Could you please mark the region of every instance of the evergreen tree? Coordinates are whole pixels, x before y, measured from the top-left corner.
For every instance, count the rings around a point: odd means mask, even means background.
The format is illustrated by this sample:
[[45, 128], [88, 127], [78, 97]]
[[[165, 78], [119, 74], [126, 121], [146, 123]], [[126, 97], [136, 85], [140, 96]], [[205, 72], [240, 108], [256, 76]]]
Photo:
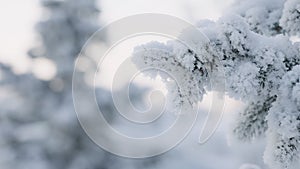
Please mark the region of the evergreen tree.
[[[97, 8], [94, 0], [42, 0], [42, 4], [45, 9], [47, 18], [37, 24], [37, 29], [40, 35], [41, 43], [39, 47], [30, 50], [29, 54], [35, 59], [46, 59], [54, 63], [56, 70], [56, 75], [52, 78], [48, 80], [39, 79], [31, 73], [23, 74], [15, 74], [9, 66], [1, 65], [1, 90], [7, 92], [1, 99], [1, 118], [0, 145], [3, 150], [5, 155], [10, 154], [7, 159], [0, 167], [8, 169], [28, 168], [39, 169], [62, 169], [101, 168], [107, 165], [108, 154], [96, 146], [88, 137], [81, 128], [78, 121], [74, 110], [72, 96], [72, 79], [74, 62], [87, 39], [100, 27], [98, 19], [99, 10]], [[113, 110], [112, 102], [107, 98], [102, 98], [101, 102], [109, 113]], [[104, 95], [109, 92], [99, 88], [96, 92], [100, 95]]]
[[199, 27], [211, 41], [207, 42], [198, 41], [187, 32], [183, 32], [181, 36], [187, 39], [191, 38], [193, 49], [180, 44], [176, 41], [169, 41], [165, 43], [153, 42], [137, 47], [133, 54], [133, 59], [138, 67], [152, 66], [170, 71], [182, 85], [181, 91], [176, 87], [172, 87], [172, 82], [162, 75], [169, 87], [169, 92], [175, 100], [176, 105], [186, 101], [195, 104], [200, 100], [209, 88], [209, 81], [218, 83], [218, 71], [224, 71], [226, 79], [226, 94], [248, 104], [247, 108], [239, 114], [236, 125], [233, 130], [238, 139], [249, 141], [266, 134], [268, 142], [265, 160], [272, 168], [292, 168], [300, 161], [299, 154], [300, 131], [298, 121], [300, 110], [298, 105], [299, 97], [298, 83], [300, 74], [297, 67], [300, 63], [299, 43], [290, 42], [290, 36], [299, 34], [300, 22], [300, 0], [246, 0], [235, 3], [218, 21], [199, 21]]

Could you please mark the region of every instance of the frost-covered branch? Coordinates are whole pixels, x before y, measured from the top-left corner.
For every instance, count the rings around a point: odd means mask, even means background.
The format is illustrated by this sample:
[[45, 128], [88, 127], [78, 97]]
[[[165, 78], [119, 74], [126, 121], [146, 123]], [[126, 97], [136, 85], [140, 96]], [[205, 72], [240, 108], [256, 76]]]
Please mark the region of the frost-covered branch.
[[[265, 130], [272, 135], [276, 135], [277, 144], [295, 148], [281, 150], [282, 148], [275, 147], [270, 150], [271, 154], [277, 156], [266, 162], [270, 164], [277, 162], [279, 158], [280, 167], [285, 168], [289, 168], [292, 163], [300, 160], [299, 155], [298, 148], [300, 129], [294, 127], [298, 125], [296, 120], [300, 113], [300, 109], [297, 106], [298, 102], [297, 85], [289, 76], [293, 72], [293, 77], [299, 77], [300, 73], [295, 66], [300, 64], [300, 59], [299, 44], [290, 42], [290, 38], [286, 33], [296, 35], [299, 33], [299, 21], [300, 13], [297, 11], [300, 4], [300, 0], [290, 0], [286, 1], [280, 0], [272, 1], [268, 0], [258, 1], [247, 0], [240, 3], [236, 3], [232, 9], [233, 13], [227, 13], [216, 22], [212, 22], [202, 21], [198, 23], [199, 27], [209, 39], [211, 42], [203, 42], [201, 47], [194, 49], [188, 48], [175, 41], [170, 41], [164, 44], [153, 42], [137, 47], [133, 55], [135, 63], [140, 67], [149, 66], [166, 69], [171, 72], [173, 76], [182, 81], [184, 90], [180, 91], [169, 86], [169, 92], [176, 95], [177, 103], [188, 101], [194, 103], [201, 101], [203, 95], [209, 90], [209, 81], [217, 82], [216, 72], [221, 67], [225, 74], [226, 78], [226, 91], [229, 96], [239, 99], [248, 104], [248, 107], [240, 115], [234, 131], [238, 138], [245, 140], [252, 140], [257, 137], [265, 134]], [[280, 128], [274, 130], [274, 123], [285, 124], [286, 129]], [[294, 120], [290, 123], [282, 118], [271, 118], [280, 114], [280, 116]], [[290, 92], [293, 96], [286, 97], [281, 91]], [[291, 89], [290, 84], [295, 85], [295, 89]], [[281, 107], [281, 111], [278, 112], [276, 107]], [[182, 36], [186, 36], [187, 32], [183, 32]], [[166, 80], [167, 85], [172, 82]], [[294, 135], [286, 135], [289, 133], [294, 133]], [[293, 112], [293, 116], [287, 115]], [[199, 46], [197, 43], [192, 46]], [[287, 107], [287, 109], [282, 109], [282, 107]], [[288, 140], [292, 140], [291, 145]], [[292, 107], [297, 107], [291, 110]]]

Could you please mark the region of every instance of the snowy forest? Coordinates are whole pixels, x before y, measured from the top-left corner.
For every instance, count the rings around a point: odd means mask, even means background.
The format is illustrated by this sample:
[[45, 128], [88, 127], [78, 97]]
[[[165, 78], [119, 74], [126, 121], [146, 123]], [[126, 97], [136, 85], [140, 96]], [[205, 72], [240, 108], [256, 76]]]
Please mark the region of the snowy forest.
[[[157, 169], [295, 169], [300, 169], [300, 0], [229, 0], [223, 1], [215, 0], [211, 2], [191, 0], [185, 1], [181, 0], [161, 2], [156, 0], [142, 4], [133, 0], [126, 2], [103, 0], [32, 0], [36, 6], [37, 16], [32, 24], [33, 32], [29, 35], [34, 42], [25, 42], [26, 50], [13, 59], [9, 54], [0, 51], [0, 169], [138, 169], [142, 168]], [[124, 15], [137, 14], [142, 12], [163, 13], [187, 20], [203, 33], [209, 39], [205, 43], [189, 32], [183, 32], [180, 36], [190, 41], [193, 47], [186, 46], [175, 40], [160, 41], [153, 38], [135, 44], [133, 50], [125, 46], [121, 55], [115, 58], [129, 57], [135, 67], [141, 69], [148, 66], [168, 70], [182, 85], [180, 90], [169, 78], [158, 72], [149, 72], [142, 75], [150, 83], [159, 79], [160, 85], [164, 86], [170, 112], [150, 126], [136, 125], [128, 125], [120, 114], [111, 96], [111, 92], [117, 96], [119, 101], [123, 102], [122, 108], [131, 112], [131, 105], [126, 102], [128, 98], [135, 107], [142, 109], [149, 107], [148, 96], [155, 86], [139, 82], [131, 84], [131, 89], [128, 95], [124, 94], [128, 84], [123, 84], [117, 89], [112, 91], [104, 85], [95, 86], [96, 101], [107, 122], [115, 128], [134, 135], [150, 137], [152, 133], [159, 133], [169, 126], [174, 118], [172, 110], [177, 109], [183, 104], [200, 105], [199, 114], [193, 128], [183, 141], [171, 150], [153, 157], [132, 159], [116, 155], [101, 148], [90, 138], [81, 125], [75, 110], [72, 86], [74, 78], [74, 67], [78, 55], [97, 55], [97, 49], [91, 49], [86, 53], [82, 50], [88, 41], [99, 48], [108, 44], [110, 40], [110, 32], [105, 36], [95, 36], [95, 32]], [[219, 73], [224, 74], [225, 89], [225, 106], [222, 119], [217, 129], [208, 141], [203, 144], [196, 142], [210, 107], [209, 99], [213, 92], [221, 90]], [[5, 38], [2, 45], [3, 51], [18, 51], [19, 46], [8, 47], [10, 41], [5, 42], [6, 37], [19, 41], [17, 35], [6, 33], [10, 28], [10, 15], [3, 12], [0, 17], [6, 19], [2, 33]], [[92, 103], [83, 102], [82, 110], [93, 111]], [[97, 67], [97, 63], [88, 63], [80, 68], [86, 72], [91, 67]], [[146, 9], [147, 3], [150, 10], [122, 13], [124, 9]], [[88, 95], [85, 90], [77, 89], [83, 101]], [[158, 6], [158, 11], [152, 10], [150, 4]], [[11, 7], [18, 6], [16, 0], [13, 0]], [[110, 81], [105, 74], [101, 81]], [[5, 2], [0, 2], [0, 8], [5, 8]], [[151, 106], [157, 106], [161, 101], [159, 100]], [[156, 143], [159, 149], [164, 143]], [[103, 17], [109, 18], [108, 22], [103, 21]], [[218, 84], [211, 88], [211, 82]], [[112, 19], [108, 16], [119, 16]], [[26, 28], [18, 27], [20, 31]], [[82, 79], [89, 78], [82, 75]], [[92, 118], [87, 115], [86, 119]]]

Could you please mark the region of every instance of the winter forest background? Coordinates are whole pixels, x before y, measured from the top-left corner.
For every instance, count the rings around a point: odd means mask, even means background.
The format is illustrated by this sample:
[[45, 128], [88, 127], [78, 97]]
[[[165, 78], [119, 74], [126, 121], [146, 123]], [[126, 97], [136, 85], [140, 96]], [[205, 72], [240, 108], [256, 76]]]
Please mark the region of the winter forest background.
[[[300, 29], [300, 0], [187, 0], [145, 1], [131, 0], [127, 1], [115, 0], [33, 0], [27, 1], [12, 0], [0, 2], [0, 11], [1, 25], [0, 34], [2, 38], [0, 54], [0, 169], [89, 169], [144, 168], [179, 169], [183, 168], [202, 169], [296, 169], [300, 167], [300, 66], [300, 47], [299, 43]], [[201, 102], [201, 111], [194, 128], [185, 140], [171, 151], [155, 157], [143, 159], [129, 159], [116, 156], [104, 151], [90, 140], [80, 126], [76, 117], [72, 100], [72, 83], [73, 63], [85, 42], [96, 30], [113, 21], [129, 15], [147, 12], [160, 13], [176, 16], [196, 25], [210, 38], [210, 48], [199, 48], [199, 52], [204, 55], [198, 56], [190, 50], [171, 41], [161, 43], [150, 37], [138, 40], [115, 53], [116, 60], [105, 67], [106, 71], [112, 71], [118, 62], [118, 57], [134, 57], [135, 65], [140, 66], [149, 63], [158, 67], [167, 67], [179, 76], [178, 67], [190, 78], [196, 80], [186, 85], [185, 92], [177, 101]], [[206, 79], [206, 73], [212, 75], [221, 64], [224, 66], [227, 88], [226, 105], [223, 119], [215, 134], [206, 144], [200, 146], [197, 142], [198, 136], [210, 106], [211, 92], [203, 96]], [[171, 123], [172, 115], [150, 127], [130, 128], [118, 114], [108, 93], [107, 84], [100, 84], [96, 90], [96, 96], [106, 118], [112, 125], [126, 133], [145, 136], [160, 132]], [[151, 79], [146, 76], [135, 82], [129, 97], [136, 106], [142, 108], [147, 107], [146, 95], [152, 88], [165, 85], [161, 79]], [[99, 37], [95, 44], [104, 46], [110, 37], [109, 33], [104, 37]], [[222, 63], [213, 63], [213, 57], [220, 57]], [[125, 84], [121, 84], [116, 93], [124, 89]], [[104, 74], [103, 78], [110, 80], [110, 74]], [[157, 48], [168, 52], [158, 53]], [[161, 58], [167, 62], [160, 62]], [[182, 77], [183, 81], [190, 81]], [[88, 102], [85, 108], [89, 109]]]

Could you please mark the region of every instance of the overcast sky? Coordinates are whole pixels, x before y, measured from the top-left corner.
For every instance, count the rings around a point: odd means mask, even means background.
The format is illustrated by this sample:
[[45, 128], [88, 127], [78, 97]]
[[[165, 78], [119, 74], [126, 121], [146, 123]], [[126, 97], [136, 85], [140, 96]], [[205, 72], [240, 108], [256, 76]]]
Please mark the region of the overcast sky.
[[[25, 69], [26, 58], [25, 60], [27, 50], [35, 44], [36, 36], [34, 36], [34, 24], [40, 19], [41, 9], [39, 5], [39, 0], [28, 0], [24, 1], [20, 0], [4, 0], [0, 2], [0, 17], [1, 25], [0, 32], [1, 42], [0, 59], [9, 62], [13, 62], [18, 65], [21, 69]], [[186, 20], [193, 23], [200, 19], [206, 18], [209, 19], [216, 19], [232, 0], [171, 0], [116, 0], [100, 0], [99, 5], [102, 11], [101, 17], [101, 21], [106, 24], [112, 22], [125, 16], [128, 16], [134, 14], [149, 12], [169, 14]]]

